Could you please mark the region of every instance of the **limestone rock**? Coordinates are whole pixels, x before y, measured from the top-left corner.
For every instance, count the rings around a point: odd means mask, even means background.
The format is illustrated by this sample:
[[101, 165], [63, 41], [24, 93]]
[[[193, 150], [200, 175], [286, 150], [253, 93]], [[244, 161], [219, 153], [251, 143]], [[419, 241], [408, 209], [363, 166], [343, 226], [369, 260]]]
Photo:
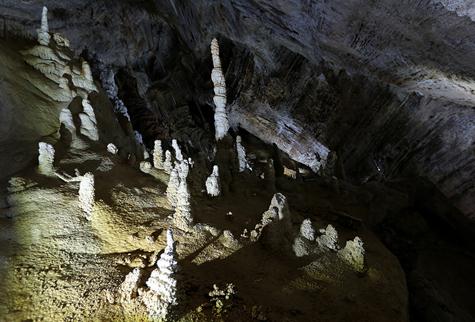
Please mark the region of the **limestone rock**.
[[93, 213], [95, 193], [94, 182], [94, 175], [89, 172], [85, 174], [81, 178], [79, 189], [79, 196], [80, 206], [84, 213], [86, 217], [86, 219], [91, 220], [92, 213]]
[[99, 135], [97, 127], [97, 122], [93, 108], [89, 100], [85, 99], [82, 100], [83, 112], [78, 114], [81, 121], [80, 133], [93, 141], [99, 141]]
[[55, 150], [53, 146], [47, 143], [41, 142], [39, 142], [39, 153], [38, 160], [39, 164], [38, 167], [38, 171], [40, 174], [47, 175], [52, 175], [54, 171], [54, 167], [53, 166], [54, 160]]
[[141, 161], [139, 165], [140, 170], [145, 173], [149, 174], [151, 172], [152, 168], [152, 166], [150, 162], [146, 161]]
[[347, 241], [345, 247], [338, 252], [339, 257], [350, 265], [355, 271], [360, 272], [364, 272], [365, 268], [365, 261], [364, 254], [365, 256], [365, 251], [363, 247], [363, 242], [358, 236], [351, 240]]
[[207, 178], [206, 183], [206, 188], [208, 195], [212, 196], [213, 197], [219, 196], [221, 191], [220, 190], [219, 173], [219, 169], [217, 165], [213, 165], [213, 170], [210, 176]]

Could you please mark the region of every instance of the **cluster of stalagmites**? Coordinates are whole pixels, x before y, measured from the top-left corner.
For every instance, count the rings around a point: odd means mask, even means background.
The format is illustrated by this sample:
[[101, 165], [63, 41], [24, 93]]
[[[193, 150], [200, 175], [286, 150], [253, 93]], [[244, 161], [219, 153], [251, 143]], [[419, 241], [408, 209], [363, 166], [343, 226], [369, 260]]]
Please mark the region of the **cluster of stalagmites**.
[[140, 268], [136, 268], [126, 276], [124, 281], [119, 288], [119, 297], [121, 301], [126, 303], [131, 301], [135, 297], [146, 306], [149, 316], [154, 319], [165, 321], [171, 319], [173, 311], [173, 307], [178, 304], [178, 291], [176, 275], [178, 270], [178, 264], [176, 258], [176, 250], [172, 230], [168, 228], [167, 233], [167, 245], [156, 264], [156, 268], [152, 272], [146, 283], [147, 288], [139, 288], [139, 283], [142, 276], [142, 272]]

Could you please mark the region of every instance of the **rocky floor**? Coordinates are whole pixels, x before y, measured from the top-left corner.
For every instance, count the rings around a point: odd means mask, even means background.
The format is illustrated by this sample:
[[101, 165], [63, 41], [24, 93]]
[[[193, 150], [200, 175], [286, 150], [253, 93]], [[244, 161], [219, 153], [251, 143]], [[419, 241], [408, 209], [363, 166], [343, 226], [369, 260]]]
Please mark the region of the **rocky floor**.
[[[175, 229], [180, 272], [178, 281], [181, 295], [175, 319], [185, 321], [345, 321], [406, 321], [408, 317], [407, 293], [404, 275], [398, 261], [364, 225], [352, 226], [344, 223], [336, 213], [346, 213], [360, 218], [367, 210], [350, 187], [342, 185], [338, 189], [321, 181], [305, 182], [284, 177], [278, 178], [275, 184], [250, 173], [234, 176], [224, 196], [212, 199], [205, 195], [202, 177], [209, 170], [198, 159], [188, 178], [192, 194], [192, 212], [197, 226], [190, 233]], [[77, 183], [66, 183], [56, 178], [37, 174], [34, 166], [11, 178], [8, 187], [8, 208], [3, 208], [0, 222], [2, 291], [0, 302], [0, 315], [4, 321], [81, 321], [148, 320], [144, 305], [120, 302], [118, 290], [126, 275], [135, 267], [140, 267], [147, 279], [159, 254], [165, 245], [165, 228], [173, 227], [169, 216], [174, 214], [164, 194], [168, 177], [164, 172], [155, 177], [145, 174], [123, 162], [120, 158], [106, 154], [104, 146], [94, 145], [87, 151], [67, 150], [56, 165], [57, 171], [72, 174], [74, 168], [95, 173], [96, 201], [91, 221], [87, 221], [79, 207]], [[340, 234], [339, 246], [343, 247], [346, 240], [359, 236], [364, 240], [367, 268], [363, 273], [356, 272], [330, 250], [320, 255], [297, 258], [288, 253], [272, 251], [259, 242], [252, 242], [239, 236], [245, 228], [252, 229], [266, 209], [276, 189], [288, 197], [294, 230], [298, 231], [302, 219], [310, 217], [318, 229], [332, 223]], [[236, 294], [218, 307], [208, 295], [215, 283], [223, 289], [229, 282], [235, 285]], [[236, 238], [231, 241], [222, 234], [223, 230], [230, 230]]]

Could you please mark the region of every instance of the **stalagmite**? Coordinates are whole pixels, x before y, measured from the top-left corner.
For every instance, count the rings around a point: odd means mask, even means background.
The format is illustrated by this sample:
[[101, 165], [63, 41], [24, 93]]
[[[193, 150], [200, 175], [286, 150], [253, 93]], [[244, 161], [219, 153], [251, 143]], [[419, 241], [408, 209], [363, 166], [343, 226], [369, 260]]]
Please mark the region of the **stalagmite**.
[[150, 173], [152, 169], [152, 164], [151, 166], [150, 162], [146, 161], [141, 161], [139, 165], [140, 170], [145, 173]]
[[38, 163], [39, 161], [38, 169], [39, 173], [43, 174], [44, 175], [50, 175], [54, 173], [54, 169], [53, 165], [54, 161], [55, 150], [53, 146], [47, 143], [41, 142], [39, 142], [39, 150]]
[[347, 241], [345, 247], [337, 253], [340, 257], [357, 271], [360, 272], [364, 272], [365, 268], [364, 258], [365, 252], [362, 241], [358, 236], [351, 240]]
[[79, 113], [79, 117], [81, 121], [80, 133], [85, 136], [94, 141], [99, 141], [99, 135], [97, 127], [97, 123], [94, 111], [92, 106], [89, 100], [83, 98], [82, 102], [83, 112]]
[[337, 250], [338, 248], [338, 234], [336, 230], [332, 225], [328, 225], [325, 229], [321, 229], [319, 233], [323, 234], [316, 238], [316, 243], [317, 241], [318, 246], [326, 248], [333, 250]]
[[79, 190], [79, 198], [81, 209], [85, 212], [86, 219], [90, 220], [92, 215], [94, 204], [95, 193], [94, 186], [94, 176], [92, 173], [88, 172], [81, 177], [80, 185]]
[[167, 246], [157, 262], [157, 268], [153, 270], [146, 284], [150, 289], [142, 294], [142, 299], [148, 310], [150, 317], [155, 319], [164, 320], [169, 319], [172, 312], [172, 308], [178, 304], [177, 285], [176, 276], [178, 269], [175, 246], [172, 230], [168, 228], [167, 233]]
[[240, 136], [237, 136], [236, 139], [236, 149], [238, 158], [239, 166], [239, 172], [242, 172], [246, 170], [246, 169], [250, 169], [251, 171], [251, 167], [250, 167], [246, 157], [246, 152], [244, 147], [242, 144], [242, 140]]
[[175, 207], [177, 203], [177, 193], [180, 182], [178, 174], [178, 168], [179, 167], [175, 166], [170, 175], [170, 177], [166, 192], [167, 198], [170, 203], [171, 206]]
[[263, 242], [276, 249], [282, 249], [285, 247], [290, 247], [292, 240], [292, 224], [290, 216], [291, 215], [286, 198], [283, 194], [279, 193], [274, 195], [268, 210], [262, 214], [261, 222], [257, 224], [251, 232], [250, 236], [252, 241], [256, 241], [263, 236]]
[[161, 140], [155, 140], [154, 142], [153, 159], [153, 163], [155, 168], [159, 169], [163, 169], [164, 165], [163, 164], [163, 152]]
[[309, 255], [315, 248], [315, 230], [310, 220], [311, 219], [305, 219], [302, 223], [300, 227], [299, 234], [294, 240], [292, 247], [294, 254], [298, 257]]
[[168, 150], [166, 150], [165, 153], [165, 160], [163, 164], [164, 171], [168, 174], [170, 174], [172, 170], [173, 166], [172, 167], [171, 152]]
[[220, 195], [220, 190], [219, 173], [219, 169], [217, 165], [213, 165], [213, 170], [210, 176], [207, 178], [206, 183], [206, 188], [208, 195], [215, 197]]
[[176, 139], [173, 139], [172, 142], [172, 146], [175, 151], [175, 156], [176, 160], [181, 161], [179, 162], [183, 161], [183, 156], [180, 148], [178, 144]]
[[50, 41], [51, 36], [50, 36], [49, 32], [48, 19], [47, 14], [48, 16], [48, 11], [47, 7], [44, 6], [42, 10], [41, 27], [37, 31], [37, 39], [40, 44], [44, 46], [48, 46]]
[[138, 289], [139, 284], [142, 274], [140, 268], [135, 268], [134, 270], [126, 275], [124, 282], [120, 285], [119, 290], [119, 297], [121, 302], [129, 302], [133, 299], [132, 298], [136, 296]]
[[229, 124], [226, 111], [226, 105], [227, 101], [226, 94], [226, 87], [225, 80], [222, 69], [221, 65], [221, 61], [219, 55], [219, 45], [217, 39], [213, 39], [211, 43], [211, 51], [213, 64], [213, 68], [211, 76], [214, 86], [214, 91], [215, 95], [213, 99], [216, 108], [215, 109], [214, 119], [215, 125], [215, 136], [217, 141], [223, 139], [228, 132], [229, 128]]
[[180, 182], [177, 193], [177, 200], [176, 207], [173, 219], [176, 226], [181, 229], [186, 231], [190, 229], [193, 222], [193, 219], [191, 215], [190, 195], [188, 189], [186, 179], [180, 176]]
[[118, 153], [118, 149], [113, 143], [109, 143], [107, 146], [107, 151], [112, 154], [116, 155]]

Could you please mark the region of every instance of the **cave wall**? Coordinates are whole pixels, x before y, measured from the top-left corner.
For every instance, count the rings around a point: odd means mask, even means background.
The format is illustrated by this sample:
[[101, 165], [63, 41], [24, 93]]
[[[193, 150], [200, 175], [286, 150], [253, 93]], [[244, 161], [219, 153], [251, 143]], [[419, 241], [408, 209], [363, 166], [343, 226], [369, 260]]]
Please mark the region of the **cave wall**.
[[[224, 43], [223, 58], [230, 95], [229, 103], [234, 123], [271, 140], [282, 140], [281, 146], [299, 144], [291, 151], [304, 155], [307, 150], [318, 160], [327, 148], [337, 152], [349, 178], [362, 181], [377, 177], [388, 179], [409, 175], [428, 177], [466, 216], [475, 217], [474, 157], [475, 111], [474, 61], [475, 26], [472, 7], [460, 1], [409, 0], [405, 1], [295, 1], [289, 0], [255, 1], [246, 0], [213, 2], [201, 0], [141, 1], [37, 1], [23, 2], [5, 0], [0, 3], [1, 34], [6, 38], [19, 35], [33, 35], [38, 25], [40, 9], [43, 3], [50, 8], [50, 29], [62, 32], [70, 39], [75, 52], [117, 68], [128, 67], [130, 77], [134, 77], [147, 106], [160, 122], [189, 112], [196, 115], [203, 106], [212, 106], [211, 82], [207, 79], [210, 69], [209, 42], [215, 35]], [[184, 132], [183, 128], [197, 129], [193, 120], [177, 128], [165, 128], [174, 135]], [[181, 141], [196, 136], [192, 130]], [[282, 123], [291, 125], [288, 129], [275, 126]], [[201, 136], [205, 139], [210, 133], [205, 131]]]

